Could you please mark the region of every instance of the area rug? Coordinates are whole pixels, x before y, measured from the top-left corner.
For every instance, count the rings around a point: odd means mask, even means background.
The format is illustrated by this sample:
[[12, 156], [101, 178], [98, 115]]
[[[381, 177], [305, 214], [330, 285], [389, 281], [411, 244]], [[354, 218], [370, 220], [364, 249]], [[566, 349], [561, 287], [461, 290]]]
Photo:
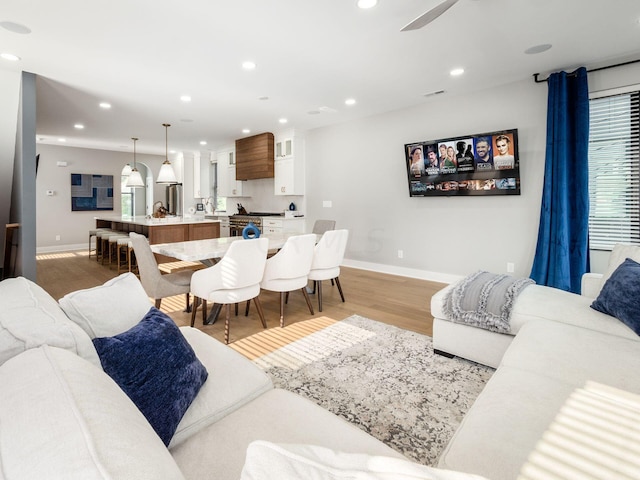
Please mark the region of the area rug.
[[[264, 331], [259, 341], [245, 339], [244, 343], [262, 344], [264, 352], [254, 351], [248, 356], [246, 346], [236, 345], [237, 351], [242, 351], [271, 376], [275, 386], [300, 394], [359, 427], [409, 458], [426, 465], [434, 465], [466, 413], [493, 373], [493, 369], [458, 358], [449, 359], [433, 353], [432, 341], [429, 337], [354, 315], [342, 321], [328, 319], [326, 326], [315, 325], [308, 328], [311, 332], [289, 342], [271, 331], [270, 335], [283, 346], [264, 344]], [[281, 329], [270, 330], [283, 332], [297, 324]]]

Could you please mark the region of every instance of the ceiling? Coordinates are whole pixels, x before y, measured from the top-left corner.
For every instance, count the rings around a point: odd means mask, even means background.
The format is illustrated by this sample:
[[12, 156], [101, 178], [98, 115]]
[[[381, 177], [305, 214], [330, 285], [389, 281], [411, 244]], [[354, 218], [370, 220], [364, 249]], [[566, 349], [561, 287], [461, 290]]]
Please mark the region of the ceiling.
[[[226, 0], [189, 0], [181, 2], [164, 0], [114, 0], [99, 2], [80, 0], [3, 0], [0, 22], [12, 22], [28, 27], [32, 32], [24, 35], [0, 27], [0, 52], [10, 52], [22, 58], [17, 62], [0, 61], [0, 69], [37, 73], [37, 142], [56, 145], [64, 137], [64, 145], [124, 151], [132, 151], [131, 137], [139, 137], [137, 152], [165, 154], [165, 133], [162, 123], [169, 123], [169, 149], [185, 151], [213, 151], [244, 136], [288, 128], [306, 130], [430, 102], [433, 98], [424, 94], [441, 90], [450, 98], [529, 78], [534, 72], [546, 73], [585, 65], [589, 68], [640, 58], [640, 1], [628, 0], [462, 0], [429, 25], [417, 31], [401, 32], [400, 28], [442, 0], [382, 0], [372, 9], [360, 10], [354, 0]], [[524, 54], [528, 48], [549, 43], [553, 48], [538, 54]], [[252, 71], [243, 70], [241, 64], [250, 59], [258, 66]], [[464, 75], [451, 77], [450, 69], [464, 67]], [[99, 102], [110, 102], [111, 110], [100, 109]], [[345, 106], [346, 98], [355, 98], [356, 105]], [[191, 102], [180, 101], [181, 95], [190, 95]], [[86, 126], [82, 131], [73, 127], [77, 122]]]

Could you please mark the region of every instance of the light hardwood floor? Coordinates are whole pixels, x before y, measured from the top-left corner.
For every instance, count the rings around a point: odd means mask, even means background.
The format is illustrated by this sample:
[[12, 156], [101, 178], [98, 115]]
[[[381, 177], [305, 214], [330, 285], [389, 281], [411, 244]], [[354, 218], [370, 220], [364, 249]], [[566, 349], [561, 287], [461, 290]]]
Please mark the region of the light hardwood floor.
[[[355, 314], [430, 336], [432, 335], [432, 319], [430, 311], [430, 297], [446, 285], [439, 283], [349, 268], [342, 266], [340, 278], [346, 301], [342, 303], [336, 287], [332, 287], [329, 281], [323, 283], [323, 312], [318, 312], [316, 295], [311, 296], [315, 316], [310, 314], [301, 292], [291, 292], [289, 302], [285, 307], [285, 325], [315, 317], [324, 316], [339, 320]], [[37, 255], [37, 283], [57, 300], [66, 294], [76, 290], [97, 286], [118, 275], [116, 269], [98, 264], [93, 257], [88, 258], [86, 251], [79, 251]], [[244, 317], [244, 305], [240, 306], [238, 318], [232, 315], [230, 325], [230, 342], [261, 331], [262, 327], [253, 303], [249, 315]], [[178, 325], [190, 325], [190, 315], [184, 312], [185, 300], [183, 295], [163, 299], [161, 309], [172, 317]], [[279, 325], [279, 293], [262, 291], [260, 297], [269, 329]], [[202, 315], [198, 311], [195, 326], [220, 341], [224, 340], [224, 320], [219, 320], [213, 325], [202, 325]]]

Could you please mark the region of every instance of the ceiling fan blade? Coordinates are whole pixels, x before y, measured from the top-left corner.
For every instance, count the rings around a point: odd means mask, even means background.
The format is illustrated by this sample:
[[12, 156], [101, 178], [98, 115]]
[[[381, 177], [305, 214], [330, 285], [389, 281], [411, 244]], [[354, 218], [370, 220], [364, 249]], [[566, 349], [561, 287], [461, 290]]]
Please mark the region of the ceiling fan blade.
[[459, 1], [457, 0], [446, 0], [437, 6], [421, 15], [411, 22], [402, 28], [401, 31], [407, 31], [420, 29], [436, 19]]

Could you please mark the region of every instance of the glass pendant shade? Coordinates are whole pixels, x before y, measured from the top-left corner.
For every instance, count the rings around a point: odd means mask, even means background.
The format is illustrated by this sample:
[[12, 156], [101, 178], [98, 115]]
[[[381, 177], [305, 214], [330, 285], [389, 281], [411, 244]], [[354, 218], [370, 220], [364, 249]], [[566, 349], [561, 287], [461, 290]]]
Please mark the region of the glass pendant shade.
[[176, 176], [172, 166], [168, 158], [168, 128], [171, 125], [166, 123], [162, 125], [165, 127], [165, 160], [162, 165], [159, 174], [155, 183], [172, 184], [176, 184], [177, 182]]
[[140, 173], [136, 167], [136, 144], [137, 138], [131, 137], [134, 142], [134, 149], [133, 147], [134, 154], [134, 158], [133, 167], [129, 176], [127, 180], [126, 187], [144, 187], [145, 185]]
[[126, 164], [121, 173], [121, 175], [125, 176], [129, 176], [131, 173], [132, 169], [130, 164]]

